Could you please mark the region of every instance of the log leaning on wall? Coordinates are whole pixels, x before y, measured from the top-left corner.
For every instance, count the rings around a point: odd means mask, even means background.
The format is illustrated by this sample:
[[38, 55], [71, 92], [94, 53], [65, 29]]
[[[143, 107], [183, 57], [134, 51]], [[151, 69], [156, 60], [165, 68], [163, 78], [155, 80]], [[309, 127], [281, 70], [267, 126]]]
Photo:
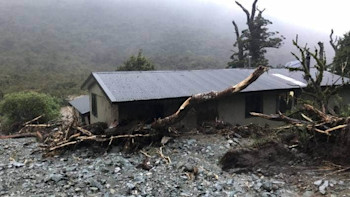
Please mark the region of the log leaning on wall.
[[182, 120], [187, 113], [194, 105], [202, 103], [207, 101], [221, 98], [236, 94], [237, 93], [241, 91], [247, 87], [256, 80], [266, 71], [267, 71], [267, 67], [261, 66], [259, 66], [256, 70], [245, 79], [239, 83], [228, 88], [220, 92], [214, 91], [208, 93], [204, 93], [196, 94], [188, 98], [179, 108], [175, 113], [171, 115], [164, 118], [155, 120], [151, 125], [151, 128], [156, 129], [164, 128]]

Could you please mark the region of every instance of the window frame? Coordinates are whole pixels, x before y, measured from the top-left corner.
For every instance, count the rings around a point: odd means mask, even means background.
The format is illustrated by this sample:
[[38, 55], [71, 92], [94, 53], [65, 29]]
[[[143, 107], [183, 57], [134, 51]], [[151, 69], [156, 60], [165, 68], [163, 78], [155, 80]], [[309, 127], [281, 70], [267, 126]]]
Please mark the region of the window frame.
[[92, 115], [95, 115], [93, 116], [98, 117], [97, 102], [97, 95], [93, 93], [91, 93], [91, 111]]

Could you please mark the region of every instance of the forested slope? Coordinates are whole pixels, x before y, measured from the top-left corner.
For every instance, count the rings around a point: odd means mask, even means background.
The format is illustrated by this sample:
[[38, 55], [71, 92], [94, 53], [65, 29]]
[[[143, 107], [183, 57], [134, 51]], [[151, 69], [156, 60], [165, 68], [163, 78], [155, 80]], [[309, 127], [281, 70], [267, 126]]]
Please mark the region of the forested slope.
[[[244, 18], [241, 12], [235, 13], [226, 8], [217, 5], [196, 0], [188, 1], [183, 0], [175, 1], [107, 0], [103, 1], [83, 0], [70, 1], [66, 0], [14, 0], [10, 1], [0, 0], [0, 91], [4, 93], [22, 90], [36, 90], [64, 96], [79, 92], [81, 83], [91, 71], [114, 70], [131, 55], [137, 53], [139, 49], [143, 49], [144, 54], [154, 62], [157, 69], [183, 69], [224, 68], [229, 60], [234, 40], [234, 34], [231, 22], [232, 18], [240, 16], [242, 26]], [[277, 21], [273, 29], [283, 28], [279, 31], [287, 37], [285, 47], [268, 55], [271, 65], [283, 64], [293, 58], [289, 55], [291, 50], [290, 37], [301, 31], [291, 27], [287, 26]], [[283, 33], [288, 31], [288, 35]]]

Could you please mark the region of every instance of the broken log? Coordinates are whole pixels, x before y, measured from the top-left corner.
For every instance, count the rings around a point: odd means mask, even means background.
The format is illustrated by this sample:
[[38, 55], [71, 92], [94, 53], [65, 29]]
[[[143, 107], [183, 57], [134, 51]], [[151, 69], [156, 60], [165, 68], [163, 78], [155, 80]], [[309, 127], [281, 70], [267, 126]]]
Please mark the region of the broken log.
[[43, 115], [41, 115], [31, 120], [24, 123], [23, 126], [25, 126], [34, 122], [40, 119]]
[[[304, 127], [310, 131], [315, 131], [323, 134], [330, 135], [330, 132], [346, 128], [348, 124], [346, 124], [337, 125], [338, 123], [342, 121], [345, 121], [345, 119], [332, 116], [325, 114], [322, 112], [316, 109], [310, 105], [304, 105], [309, 109], [307, 110], [311, 110], [316, 113], [321, 117], [323, 122], [316, 124], [311, 119], [307, 121], [291, 118], [282, 114], [283, 113], [275, 114], [270, 114], [270, 115], [259, 113], [253, 112], [249, 113], [253, 116], [262, 118], [275, 121], [282, 121], [288, 124], [299, 127]], [[326, 124], [336, 125], [338, 126], [336, 126], [329, 128]], [[287, 127], [285, 128], [289, 128], [291, 127]], [[309, 119], [308, 116], [307, 119]]]
[[274, 121], [282, 121], [286, 123], [295, 125], [296, 124], [309, 124], [309, 122], [297, 119], [291, 118], [282, 114], [283, 113], [275, 114], [270, 114], [270, 115], [259, 113], [254, 112], [250, 112], [251, 115], [253, 116], [262, 118]]
[[21, 133], [10, 135], [6, 135], [0, 136], [0, 139], [4, 139], [19, 138], [31, 137], [35, 137], [39, 139], [40, 140], [42, 139], [42, 135], [38, 132], [32, 132], [30, 133]]
[[327, 123], [336, 122], [345, 121], [343, 120], [345, 119], [341, 118], [327, 114], [323, 112], [308, 104], [304, 104], [304, 109], [310, 112], [311, 112], [319, 117], [322, 121]]
[[260, 66], [251, 74], [245, 79], [239, 83], [219, 92], [213, 91], [208, 93], [204, 93], [196, 94], [190, 97], [184, 102], [183, 103], [175, 113], [171, 115], [164, 118], [155, 120], [152, 124], [151, 122], [151, 128], [156, 129], [164, 128], [182, 120], [189, 110], [190, 109], [195, 105], [201, 103], [211, 100], [217, 99], [233, 95], [241, 91], [247, 87], [256, 80], [266, 71], [267, 71], [267, 67], [261, 66]]

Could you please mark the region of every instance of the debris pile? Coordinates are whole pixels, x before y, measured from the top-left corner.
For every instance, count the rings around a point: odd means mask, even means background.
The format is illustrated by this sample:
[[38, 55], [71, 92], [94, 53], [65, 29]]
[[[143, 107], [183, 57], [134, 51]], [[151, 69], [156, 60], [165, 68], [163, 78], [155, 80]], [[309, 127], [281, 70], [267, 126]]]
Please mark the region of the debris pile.
[[[304, 104], [302, 110], [300, 111], [300, 115], [304, 120], [299, 119], [291, 118], [281, 113], [277, 114], [268, 115], [259, 113], [251, 112], [251, 115], [271, 120], [278, 121], [282, 121], [291, 125], [283, 128], [290, 128], [290, 126], [300, 127], [304, 127], [309, 131], [313, 131], [324, 134], [329, 135], [335, 131], [340, 131], [347, 127], [349, 117], [339, 117], [334, 115], [328, 114], [317, 109], [313, 106], [308, 104]], [[306, 115], [307, 112], [310, 116]], [[311, 118], [311, 116], [314, 117], [315, 118]]]

